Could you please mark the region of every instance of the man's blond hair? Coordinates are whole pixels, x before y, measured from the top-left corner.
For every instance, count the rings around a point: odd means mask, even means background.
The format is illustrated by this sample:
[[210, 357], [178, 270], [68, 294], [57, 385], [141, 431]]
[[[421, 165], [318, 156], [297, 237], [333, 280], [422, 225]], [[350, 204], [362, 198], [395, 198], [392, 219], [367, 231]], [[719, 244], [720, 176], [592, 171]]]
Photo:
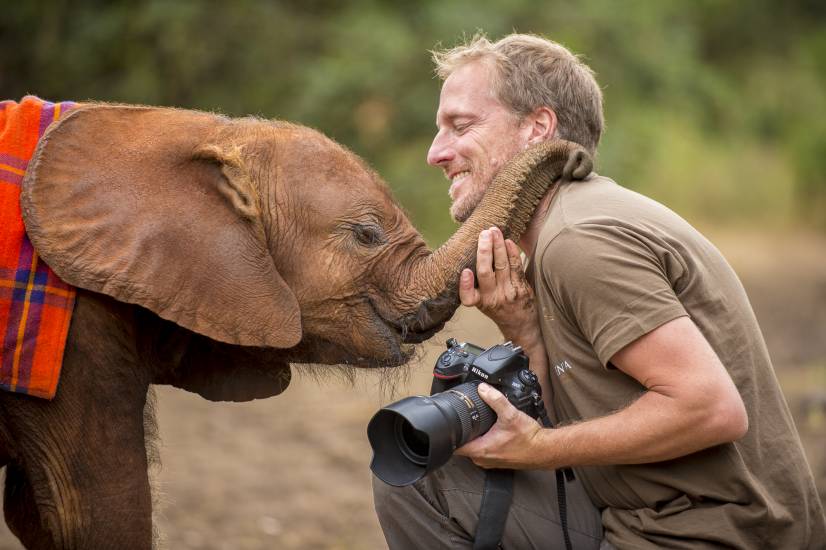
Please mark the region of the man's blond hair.
[[431, 51], [436, 73], [443, 81], [454, 71], [468, 63], [479, 60], [490, 64], [495, 96], [519, 116], [525, 116], [544, 106], [552, 109], [557, 117], [557, 136], [580, 144], [594, 154], [603, 129], [602, 93], [595, 79], [593, 71], [576, 56], [562, 45], [538, 36], [526, 34], [512, 34], [492, 43], [482, 34], [477, 34], [468, 42], [450, 49]]

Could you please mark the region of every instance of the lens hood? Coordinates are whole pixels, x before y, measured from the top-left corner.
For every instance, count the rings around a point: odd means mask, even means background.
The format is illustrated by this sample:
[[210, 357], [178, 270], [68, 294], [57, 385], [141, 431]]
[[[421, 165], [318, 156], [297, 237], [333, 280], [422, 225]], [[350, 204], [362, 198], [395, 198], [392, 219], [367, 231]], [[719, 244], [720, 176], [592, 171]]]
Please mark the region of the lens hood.
[[405, 398], [380, 409], [369, 422], [367, 431], [373, 454], [370, 468], [376, 476], [389, 485], [404, 486], [414, 483], [430, 472], [445, 464], [449, 460], [461, 437], [461, 423], [455, 411], [430, 397], [415, 396]]

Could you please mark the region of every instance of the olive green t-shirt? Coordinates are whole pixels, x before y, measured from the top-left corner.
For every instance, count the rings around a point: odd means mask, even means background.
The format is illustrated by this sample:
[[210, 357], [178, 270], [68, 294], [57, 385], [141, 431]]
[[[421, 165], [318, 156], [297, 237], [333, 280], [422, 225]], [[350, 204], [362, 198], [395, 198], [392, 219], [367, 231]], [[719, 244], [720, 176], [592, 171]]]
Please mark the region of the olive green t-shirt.
[[690, 316], [724, 364], [744, 400], [749, 419], [749, 432], [737, 442], [720, 445], [678, 459], [648, 464], [574, 468], [595, 504], [602, 509], [607, 539], [619, 548], [826, 548], [826, 520], [803, 449], [774, 372], [760, 329], [739, 279], [716, 248], [684, 220], [664, 206], [593, 173], [585, 181], [561, 184], [540, 234], [530, 270], [540, 308], [540, 320], [549, 358], [555, 420], [564, 423], [605, 416], [631, 404], [647, 389], [609, 363], [615, 353], [631, 342], [674, 318]]

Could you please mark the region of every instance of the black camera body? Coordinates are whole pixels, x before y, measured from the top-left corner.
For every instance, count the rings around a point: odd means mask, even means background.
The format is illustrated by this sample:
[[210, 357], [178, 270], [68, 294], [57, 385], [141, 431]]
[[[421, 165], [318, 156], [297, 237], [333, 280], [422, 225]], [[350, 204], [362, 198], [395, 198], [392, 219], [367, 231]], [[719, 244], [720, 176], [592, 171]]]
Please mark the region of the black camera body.
[[368, 426], [368, 437], [374, 453], [371, 468], [378, 477], [389, 484], [397, 486], [409, 485], [447, 462], [455, 449], [487, 432], [496, 420], [495, 412], [478, 396], [478, 384], [484, 382], [498, 389], [516, 408], [532, 417], [547, 423], [547, 416], [541, 396], [541, 389], [537, 376], [529, 369], [529, 358], [517, 347], [508, 342], [484, 349], [469, 343], [459, 343], [452, 338], [447, 341], [447, 350], [440, 355], [434, 368], [430, 396], [408, 397], [384, 407], [374, 415]]
[[463, 383], [477, 381], [486, 383], [498, 389], [516, 408], [534, 418], [538, 418], [542, 412], [536, 408], [536, 396], [541, 397], [541, 388], [534, 372], [530, 370], [528, 357], [522, 352], [520, 347], [514, 347], [511, 342], [496, 345], [486, 350], [469, 343], [459, 343], [452, 338], [447, 341], [447, 350], [440, 355], [434, 368], [434, 377], [431, 387], [431, 395], [443, 392]]

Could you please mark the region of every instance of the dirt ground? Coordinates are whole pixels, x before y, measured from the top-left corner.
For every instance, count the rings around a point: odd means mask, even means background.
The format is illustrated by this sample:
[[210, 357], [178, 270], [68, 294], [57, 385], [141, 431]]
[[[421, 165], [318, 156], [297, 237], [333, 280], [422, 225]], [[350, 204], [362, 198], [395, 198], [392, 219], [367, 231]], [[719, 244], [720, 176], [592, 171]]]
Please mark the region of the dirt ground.
[[[366, 372], [352, 382], [330, 376], [320, 379], [299, 369], [289, 390], [277, 398], [242, 404], [210, 403], [194, 395], [166, 387], [156, 387], [162, 466], [155, 474], [159, 505], [158, 521], [163, 537], [161, 548], [218, 550], [287, 549], [386, 549], [372, 507], [369, 465], [371, 454], [365, 430], [369, 418], [382, 405], [403, 395], [427, 393], [433, 363], [448, 336], [489, 346], [500, 340], [494, 325], [473, 311], [462, 309], [441, 334], [422, 347], [422, 358], [411, 366], [393, 395], [381, 391], [378, 376]], [[792, 233], [778, 237], [757, 233], [710, 232], [711, 239], [721, 248], [743, 278], [762, 327], [824, 499], [826, 494], [826, 238]], [[0, 550], [21, 548], [5, 526], [0, 524]]]

